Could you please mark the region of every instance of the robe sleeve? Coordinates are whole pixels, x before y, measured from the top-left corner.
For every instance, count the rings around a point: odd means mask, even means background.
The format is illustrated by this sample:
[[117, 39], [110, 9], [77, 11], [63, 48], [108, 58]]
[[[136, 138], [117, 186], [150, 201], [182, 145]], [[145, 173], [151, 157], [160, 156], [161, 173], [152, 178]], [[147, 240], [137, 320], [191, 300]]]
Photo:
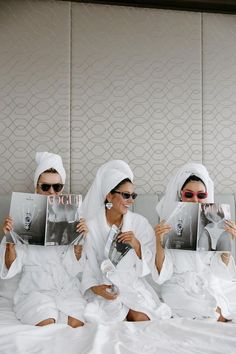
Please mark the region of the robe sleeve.
[[174, 268], [173, 261], [173, 257], [171, 251], [172, 250], [165, 249], [165, 256], [161, 271], [160, 274], [158, 271], [156, 267], [155, 260], [154, 258], [154, 264], [152, 272], [152, 277], [154, 281], [158, 284], [161, 284], [170, 279], [172, 276]]
[[93, 286], [99, 285], [103, 283], [103, 279], [102, 278], [99, 264], [96, 251], [91, 241], [91, 237], [88, 235], [86, 239], [85, 246], [85, 252], [86, 258], [84, 270], [82, 277], [82, 281], [81, 285], [83, 294], [89, 289]]
[[11, 265], [9, 269], [8, 270], [5, 264], [5, 259], [6, 245], [2, 243], [0, 246], [0, 277], [3, 279], [8, 279], [14, 277], [15, 275], [20, 273], [24, 264], [24, 258], [25, 260], [27, 246], [25, 245], [15, 245], [16, 254], [16, 258]]
[[135, 233], [137, 232], [137, 235], [135, 235], [138, 239], [140, 243], [141, 247], [141, 260], [137, 255], [136, 260], [136, 272], [139, 277], [143, 277], [150, 273], [152, 268], [152, 265], [153, 253], [155, 249], [155, 236], [154, 231], [151, 226], [146, 219], [143, 218], [141, 223], [140, 221], [139, 229]]
[[[84, 246], [83, 248], [81, 257], [78, 261], [77, 259], [74, 250], [74, 246], [63, 246], [64, 251], [65, 253], [65, 257], [64, 255], [62, 263], [68, 274], [69, 274], [73, 277], [77, 275], [82, 272], [83, 272], [85, 264], [85, 257]], [[60, 247], [62, 246], [58, 246], [56, 247]]]
[[220, 278], [224, 280], [228, 280], [231, 281], [236, 278], [236, 269], [235, 262], [232, 255], [231, 254], [230, 259], [228, 265], [227, 265], [223, 262], [221, 257], [221, 253], [217, 252], [212, 255], [210, 263], [210, 267], [213, 274], [218, 278]]

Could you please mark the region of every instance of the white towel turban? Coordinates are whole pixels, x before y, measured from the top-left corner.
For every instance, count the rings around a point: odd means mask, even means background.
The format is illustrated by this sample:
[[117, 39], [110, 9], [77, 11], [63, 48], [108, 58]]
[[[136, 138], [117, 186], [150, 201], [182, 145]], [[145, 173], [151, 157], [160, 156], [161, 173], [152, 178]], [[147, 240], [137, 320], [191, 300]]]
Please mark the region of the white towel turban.
[[157, 205], [156, 210], [161, 219], [167, 219], [172, 211], [174, 202], [180, 201], [180, 192], [183, 185], [188, 178], [192, 175], [194, 175], [198, 177], [202, 180], [206, 187], [206, 191], [208, 192], [208, 196], [206, 202], [210, 203], [214, 203], [214, 185], [212, 181], [206, 168], [202, 164], [194, 163], [188, 163], [183, 165], [172, 178], [169, 182], [166, 188], [166, 193]]
[[63, 165], [61, 157], [59, 155], [47, 152], [37, 152], [36, 155], [35, 159], [37, 164], [37, 166], [34, 177], [34, 185], [36, 189], [38, 181], [40, 175], [45, 171], [51, 168], [55, 169], [61, 177], [62, 182], [64, 185], [66, 178], [66, 173], [64, 168]]
[[107, 194], [124, 179], [129, 178], [132, 183], [133, 179], [133, 173], [128, 164], [121, 160], [113, 160], [108, 162], [101, 166], [98, 170], [95, 178], [91, 186], [84, 199], [82, 206], [82, 213], [84, 218], [89, 219], [94, 218], [104, 203]]

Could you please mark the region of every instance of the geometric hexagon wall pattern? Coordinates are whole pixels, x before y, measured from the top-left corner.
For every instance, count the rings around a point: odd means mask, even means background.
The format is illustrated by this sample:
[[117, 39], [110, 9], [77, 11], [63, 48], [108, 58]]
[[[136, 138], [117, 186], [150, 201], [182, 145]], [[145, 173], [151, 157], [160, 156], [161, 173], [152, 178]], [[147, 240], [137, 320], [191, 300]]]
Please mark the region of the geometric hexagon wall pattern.
[[57, 1], [7, 1], [0, 0], [0, 43], [1, 47], [0, 66], [0, 127], [1, 131], [0, 154], [0, 195], [13, 191], [32, 191], [35, 151], [46, 150], [62, 154], [67, 172], [67, 191], [86, 193], [99, 165], [110, 159], [125, 159], [134, 171], [138, 193], [152, 193], [164, 191], [169, 176], [182, 164], [188, 161], [204, 162], [215, 180], [216, 190], [221, 193], [236, 191], [235, 178], [235, 146], [236, 74], [235, 67], [236, 25], [234, 16], [102, 5], [83, 4]]

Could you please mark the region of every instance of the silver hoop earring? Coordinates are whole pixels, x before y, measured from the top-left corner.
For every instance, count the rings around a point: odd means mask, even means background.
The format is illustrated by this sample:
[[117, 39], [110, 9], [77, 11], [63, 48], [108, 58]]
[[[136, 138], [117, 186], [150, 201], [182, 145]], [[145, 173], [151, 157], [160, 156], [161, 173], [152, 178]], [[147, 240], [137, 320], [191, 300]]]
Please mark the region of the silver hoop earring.
[[113, 207], [113, 203], [111, 202], [107, 202], [105, 205], [108, 210], [109, 210]]

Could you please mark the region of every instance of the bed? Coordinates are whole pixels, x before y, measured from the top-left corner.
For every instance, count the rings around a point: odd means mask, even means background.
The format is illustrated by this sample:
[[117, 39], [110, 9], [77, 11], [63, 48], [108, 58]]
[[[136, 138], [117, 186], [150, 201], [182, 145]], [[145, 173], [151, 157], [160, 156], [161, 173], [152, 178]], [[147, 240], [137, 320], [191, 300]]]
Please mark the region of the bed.
[[[22, 324], [17, 320], [12, 309], [12, 298], [18, 282], [19, 277], [8, 280], [0, 280], [0, 354], [58, 354], [62, 353], [71, 354], [137, 354], [141, 353], [152, 354], [160, 353], [165, 354], [190, 354], [194, 353], [199, 354], [205, 353], [209, 354], [236, 353], [236, 323], [219, 323], [209, 319], [201, 320], [195, 320], [179, 318], [173, 318], [168, 320], [133, 323], [129, 322], [122, 322], [112, 325], [105, 325], [87, 324], [83, 327], [74, 329], [66, 325], [58, 324], [49, 325], [41, 328]], [[153, 212], [158, 196], [144, 195], [135, 206], [135, 211], [145, 214], [153, 225], [157, 221]], [[0, 198], [0, 214], [5, 216], [9, 206], [9, 197]], [[234, 196], [218, 196], [217, 200], [230, 203], [232, 214], [235, 213]], [[160, 291], [156, 286], [156, 292]]]

